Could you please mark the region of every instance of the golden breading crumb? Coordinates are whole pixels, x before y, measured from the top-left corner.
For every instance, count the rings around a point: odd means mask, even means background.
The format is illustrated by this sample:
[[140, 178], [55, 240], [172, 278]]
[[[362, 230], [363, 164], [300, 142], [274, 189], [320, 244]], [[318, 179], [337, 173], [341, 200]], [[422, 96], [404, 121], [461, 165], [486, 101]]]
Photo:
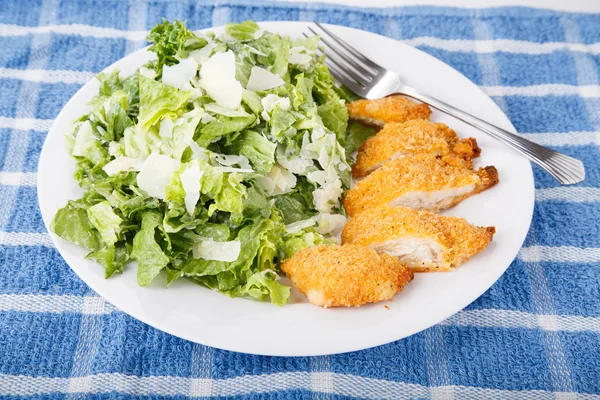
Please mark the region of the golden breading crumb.
[[374, 136], [365, 141], [358, 150], [356, 162], [353, 167], [352, 172], [355, 178], [363, 177], [379, 167], [389, 159], [414, 154], [428, 154], [436, 156], [446, 156], [452, 152], [466, 159], [474, 157], [480, 153], [476, 140], [471, 138], [459, 140], [455, 132], [444, 124], [431, 122], [427, 120], [411, 120], [403, 123], [388, 123]]
[[379, 254], [373, 250], [359, 245], [330, 245], [302, 249], [291, 258], [282, 262], [281, 268], [301, 293], [305, 294], [310, 302], [315, 305], [324, 307], [353, 306], [357, 307], [363, 304], [391, 299], [394, 295], [402, 290], [405, 285], [413, 279], [413, 272], [404, 264], [395, 258], [385, 254]]
[[344, 206], [348, 215], [353, 216], [367, 209], [382, 205], [390, 204], [437, 211], [452, 207], [468, 197], [495, 185], [498, 181], [497, 170], [493, 167], [487, 167], [474, 172], [471, 168], [471, 161], [452, 155], [440, 158], [429, 155], [413, 155], [389, 160], [380, 168], [373, 172], [348, 191], [344, 200]]
[[393, 122], [404, 122], [415, 119], [429, 119], [431, 112], [428, 106], [424, 104], [414, 102], [402, 96], [391, 96], [374, 100], [358, 100], [347, 105], [349, 113], [349, 118], [373, 125], [382, 126], [386, 123]]
[[472, 158], [479, 157], [481, 153], [481, 149], [479, 147], [475, 138], [465, 138], [460, 140], [454, 144], [453, 151], [456, 154], [465, 158]]
[[351, 218], [345, 225], [341, 235], [343, 244], [357, 244], [370, 247], [382, 252], [389, 252], [408, 264], [410, 268], [417, 272], [442, 271], [450, 271], [487, 247], [492, 240], [495, 233], [495, 227], [478, 227], [461, 218], [444, 216], [423, 210], [415, 210], [404, 207], [394, 207], [382, 206], [367, 210]]

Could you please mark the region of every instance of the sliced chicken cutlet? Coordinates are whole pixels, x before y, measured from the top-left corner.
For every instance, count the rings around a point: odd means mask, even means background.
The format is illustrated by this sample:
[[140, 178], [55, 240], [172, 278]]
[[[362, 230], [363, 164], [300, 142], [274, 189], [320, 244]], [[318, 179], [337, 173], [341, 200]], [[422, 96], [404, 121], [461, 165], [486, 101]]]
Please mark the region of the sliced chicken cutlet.
[[382, 206], [368, 210], [353, 217], [346, 224], [342, 233], [342, 244], [357, 244], [369, 247], [380, 253], [388, 254], [397, 258], [408, 265], [413, 271], [423, 272], [450, 271], [487, 247], [496, 231], [494, 227], [479, 227], [472, 225], [465, 219], [439, 215], [429, 211], [421, 210], [415, 210], [404, 207], [394, 207]]
[[479, 156], [481, 151], [475, 139], [471, 138], [459, 140], [455, 132], [444, 124], [431, 122], [427, 120], [412, 120], [402, 123], [387, 123], [383, 129], [363, 143], [358, 150], [356, 162], [353, 167], [352, 173], [355, 178], [362, 178], [381, 166], [386, 160], [413, 154], [428, 154], [436, 156], [445, 156], [452, 153], [466, 159], [470, 159]]
[[323, 307], [350, 306], [359, 306], [367, 303], [388, 300], [403, 289], [405, 285], [413, 279], [413, 272], [403, 263], [397, 259], [386, 254], [379, 254], [375, 251], [363, 246], [349, 244], [341, 246], [334, 245], [306, 248], [298, 252], [292, 257], [282, 262], [281, 268], [301, 293], [305, 294], [312, 304]]
[[499, 180], [496, 168], [492, 166], [481, 168], [477, 171], [473, 171], [471, 162], [454, 155], [439, 158], [429, 155], [415, 155], [390, 160], [359, 182], [347, 192], [344, 203], [347, 214], [353, 216], [367, 209], [382, 205], [400, 206], [437, 211], [452, 207], [468, 197], [481, 192], [497, 184]]
[[390, 122], [405, 122], [409, 120], [420, 119], [429, 119], [431, 112], [428, 106], [424, 104], [414, 102], [402, 96], [390, 96], [384, 98], [373, 100], [357, 100], [347, 105], [350, 119], [357, 120], [366, 124], [379, 126], [381, 127]]

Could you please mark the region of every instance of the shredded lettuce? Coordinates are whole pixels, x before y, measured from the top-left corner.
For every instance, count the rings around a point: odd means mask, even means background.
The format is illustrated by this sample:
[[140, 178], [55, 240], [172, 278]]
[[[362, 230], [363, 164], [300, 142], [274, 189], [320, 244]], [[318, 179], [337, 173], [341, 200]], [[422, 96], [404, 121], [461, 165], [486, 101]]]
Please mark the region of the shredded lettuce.
[[346, 141], [345, 146], [346, 154], [350, 155], [357, 151], [361, 144], [371, 136], [375, 135], [376, 131], [374, 127], [364, 125], [358, 122], [354, 121], [349, 121], [346, 134]]
[[242, 41], [254, 39], [256, 34], [260, 29], [258, 25], [253, 21], [249, 20], [242, 23], [236, 24], [228, 24], [224, 30], [233, 38]]
[[161, 216], [158, 212], [152, 211], [148, 211], [142, 214], [142, 219], [141, 228], [133, 239], [133, 246], [131, 255], [138, 263], [137, 281], [140, 286], [147, 286], [157, 276], [159, 272], [169, 264], [170, 260], [156, 241], [156, 229], [160, 224]]
[[148, 78], [143, 76], [139, 76], [140, 106], [138, 118], [138, 124], [143, 128], [147, 129], [164, 118], [168, 117], [174, 119], [183, 113], [185, 107], [190, 96], [189, 92], [180, 90]]
[[138, 285], [147, 286], [157, 277], [169, 284], [182, 277], [229, 296], [244, 296], [281, 305], [287, 302], [291, 289], [280, 282], [280, 262], [303, 248], [331, 242], [346, 220], [341, 199], [350, 182], [347, 157], [373, 132], [347, 121], [346, 93], [335, 84], [321, 57], [317, 55], [318, 37], [295, 40], [262, 30], [252, 21], [228, 25], [223, 36], [195, 34], [184, 23], [163, 21], [147, 35], [156, 58], [127, 78], [116, 72], [98, 74], [99, 89], [88, 114], [81, 116], [64, 136], [67, 146], [77, 165], [74, 177], [85, 192], [81, 198], [70, 202], [56, 213], [50, 229], [60, 237], [88, 249], [87, 258], [103, 265], [106, 278], [121, 272], [136, 260]]
[[171, 23], [163, 19], [163, 23], [155, 26], [150, 32], [146, 39], [152, 43], [149, 49], [157, 55], [157, 62], [153, 65], [158, 77], [162, 76], [163, 67], [172, 65], [178, 63], [180, 58], [187, 58], [190, 51], [201, 49], [208, 43], [206, 39], [197, 36], [187, 28], [183, 22], [177, 21]]

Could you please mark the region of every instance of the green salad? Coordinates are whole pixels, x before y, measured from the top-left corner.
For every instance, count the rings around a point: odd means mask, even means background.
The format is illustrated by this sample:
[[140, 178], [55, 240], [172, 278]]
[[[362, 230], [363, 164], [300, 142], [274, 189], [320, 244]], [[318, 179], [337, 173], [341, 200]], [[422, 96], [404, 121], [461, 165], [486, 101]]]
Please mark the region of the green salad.
[[230, 296], [247, 296], [281, 305], [287, 301], [291, 289], [280, 282], [279, 262], [302, 248], [334, 241], [346, 219], [341, 200], [350, 183], [348, 156], [372, 132], [348, 123], [345, 92], [335, 84], [317, 49], [319, 37], [297, 40], [263, 31], [252, 21], [227, 26], [223, 35], [193, 33], [180, 21], [161, 23], [147, 35], [156, 58], [126, 78], [117, 71], [98, 75], [99, 89], [88, 114], [81, 116], [66, 135], [67, 148], [78, 164], [74, 176], [85, 194], [58, 211], [50, 227], [59, 237], [89, 249], [88, 258], [104, 266], [106, 279], [121, 271], [132, 261], [137, 261], [137, 280], [140, 286], [149, 285], [164, 269], [167, 285], [183, 277]]

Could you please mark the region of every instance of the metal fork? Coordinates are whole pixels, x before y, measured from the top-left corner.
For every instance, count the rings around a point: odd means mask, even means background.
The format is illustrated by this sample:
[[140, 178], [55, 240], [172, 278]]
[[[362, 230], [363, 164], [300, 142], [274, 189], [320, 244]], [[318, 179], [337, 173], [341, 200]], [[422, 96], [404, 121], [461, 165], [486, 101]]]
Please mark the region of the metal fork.
[[317, 33], [312, 27], [308, 28], [312, 34], [320, 36], [322, 42], [329, 50], [325, 63], [338, 81], [361, 97], [368, 99], [375, 99], [384, 97], [394, 94], [399, 94], [415, 99], [456, 118], [486, 133], [523, 154], [530, 160], [535, 163], [564, 185], [574, 184], [583, 181], [585, 177], [584, 165], [581, 161], [530, 141], [522, 137], [505, 130], [433, 97], [420, 93], [415, 89], [403, 84], [399, 75], [377, 64], [359, 52], [325, 26], [315, 23], [322, 33]]

